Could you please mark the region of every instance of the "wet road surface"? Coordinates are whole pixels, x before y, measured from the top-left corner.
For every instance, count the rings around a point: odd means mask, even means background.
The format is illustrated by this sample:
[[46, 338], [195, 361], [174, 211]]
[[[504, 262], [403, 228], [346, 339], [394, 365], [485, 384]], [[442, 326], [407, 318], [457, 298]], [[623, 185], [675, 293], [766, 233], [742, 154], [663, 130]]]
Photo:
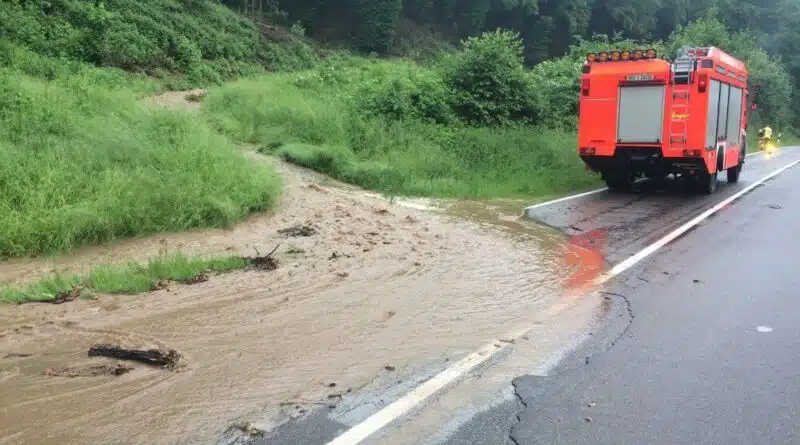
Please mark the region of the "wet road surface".
[[[736, 444], [797, 444], [800, 440], [796, 417], [800, 410], [800, 366], [796, 360], [800, 339], [800, 325], [796, 322], [800, 307], [797, 297], [800, 242], [795, 230], [800, 222], [800, 171], [795, 167], [757, 189], [638, 265], [601, 292], [611, 308], [603, 321], [591, 327], [587, 340], [546, 373], [520, 377], [513, 381], [518, 403], [487, 409], [466, 423], [443, 444], [452, 445], [483, 444], [500, 445], [550, 445], [617, 444], [621, 445]], [[761, 161], [775, 169], [796, 159], [793, 152], [779, 160]], [[510, 424], [511, 429], [504, 431], [499, 426]]]
[[557, 229], [569, 235], [577, 242], [587, 240], [601, 252], [607, 263], [616, 264], [672, 231], [707, 208], [744, 188], [783, 165], [799, 158], [798, 154], [786, 148], [780, 155], [770, 160], [760, 155], [748, 156], [739, 184], [727, 184], [722, 174], [716, 194], [687, 196], [677, 181], [667, 184], [666, 188], [654, 189], [645, 183], [640, 188], [639, 193], [618, 194], [607, 191], [526, 211], [528, 217], [540, 223]]
[[[800, 366], [793, 363], [800, 340], [800, 330], [793, 321], [800, 304], [791, 294], [800, 280], [793, 275], [800, 264], [789, 252], [800, 251], [800, 240], [793, 236], [800, 219], [800, 206], [792, 205], [800, 188], [800, 172], [796, 167], [768, 182], [627, 272], [615, 283], [584, 298], [600, 300], [600, 313], [584, 310], [584, 328], [564, 331], [558, 317], [540, 323], [544, 336], [560, 331], [566, 355], [543, 356], [528, 353], [527, 344], [518, 344], [417, 409], [360, 443], [364, 444], [507, 445], [594, 444], [797, 443], [799, 436], [793, 435], [794, 417], [799, 410]], [[615, 195], [604, 192], [535, 209], [529, 216], [545, 225], [567, 231], [576, 250], [576, 262], [601, 270], [630, 256], [722, 200], [799, 157], [800, 153], [787, 149], [777, 158], [750, 157], [740, 184], [721, 184], [715, 196], [685, 196], [677, 191], [650, 191], [629, 195]], [[447, 365], [443, 362], [436, 368], [410, 370], [394, 385], [378, 386], [343, 405], [343, 410], [321, 411], [245, 444], [325, 444], [409, 389], [399, 382], [424, 382]], [[539, 350], [559, 350], [556, 344]]]

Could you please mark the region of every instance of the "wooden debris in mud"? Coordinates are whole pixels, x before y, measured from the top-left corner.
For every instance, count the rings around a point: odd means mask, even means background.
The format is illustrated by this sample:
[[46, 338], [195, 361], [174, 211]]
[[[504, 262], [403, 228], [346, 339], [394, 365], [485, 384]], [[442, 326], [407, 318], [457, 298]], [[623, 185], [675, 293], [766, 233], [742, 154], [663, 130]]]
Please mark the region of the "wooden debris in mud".
[[287, 228], [281, 229], [276, 232], [285, 236], [292, 237], [308, 237], [313, 235], [317, 233], [316, 229], [308, 225], [298, 224]]
[[74, 286], [70, 290], [59, 292], [55, 296], [52, 300], [44, 300], [40, 301], [41, 303], [60, 304], [73, 301], [77, 299], [81, 296], [83, 289], [82, 287]]
[[1, 358], [0, 359], [5, 360], [15, 359], [28, 358], [32, 356], [32, 354], [20, 353], [10, 353], [6, 354]]
[[276, 259], [272, 256], [277, 250], [281, 246], [279, 244], [268, 254], [264, 256], [261, 255], [259, 251], [255, 248], [257, 256], [255, 257], [246, 257], [244, 258], [252, 269], [265, 270], [274, 270], [278, 268], [278, 263]]
[[58, 377], [68, 377], [72, 378], [79, 377], [114, 376], [119, 376], [127, 373], [133, 370], [135, 368], [129, 365], [119, 364], [113, 365], [108, 364], [104, 365], [98, 365], [82, 367], [69, 367], [54, 369], [47, 369], [44, 375]]
[[178, 280], [179, 283], [188, 285], [200, 283], [208, 281], [210, 277], [207, 273], [199, 273], [199, 274], [195, 276], [188, 279], [182, 280]]
[[89, 357], [107, 357], [122, 360], [135, 361], [153, 366], [160, 366], [169, 369], [173, 369], [177, 368], [181, 360], [181, 356], [177, 351], [173, 350], [164, 351], [156, 349], [145, 350], [127, 349], [114, 345], [100, 344], [91, 347], [88, 352]]
[[202, 272], [196, 275], [187, 279], [178, 280], [162, 279], [157, 280], [153, 286], [152, 290], [154, 291], [168, 289], [171, 283], [177, 283], [187, 285], [191, 285], [199, 283], [207, 282], [210, 278], [210, 274]]
[[250, 422], [238, 422], [233, 424], [234, 427], [249, 436], [263, 436], [266, 432], [262, 429], [257, 427]]

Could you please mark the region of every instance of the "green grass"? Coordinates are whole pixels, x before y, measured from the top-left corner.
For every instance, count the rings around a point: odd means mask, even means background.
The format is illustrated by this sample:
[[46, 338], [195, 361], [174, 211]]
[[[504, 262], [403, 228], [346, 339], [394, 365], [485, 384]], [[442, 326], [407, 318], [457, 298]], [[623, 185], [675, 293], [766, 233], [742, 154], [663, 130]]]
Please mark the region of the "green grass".
[[202, 273], [225, 272], [246, 268], [249, 264], [245, 258], [235, 256], [212, 258], [188, 257], [182, 254], [162, 255], [144, 264], [133, 262], [117, 265], [106, 265], [95, 267], [85, 276], [65, 276], [57, 274], [34, 282], [23, 288], [7, 287], [0, 292], [0, 302], [18, 304], [28, 302], [47, 301], [55, 299], [57, 294], [69, 291], [75, 287], [84, 287], [83, 296], [92, 296], [94, 292], [122, 294], [134, 294], [154, 290], [160, 280], [185, 281], [197, 276]]
[[0, 255], [15, 256], [59, 253], [84, 244], [95, 244], [141, 235], [200, 227], [224, 227], [244, 218], [251, 212], [269, 209], [277, 203], [280, 191], [279, 178], [273, 170], [246, 159], [229, 139], [214, 132], [203, 118], [193, 113], [148, 108], [140, 99], [141, 93], [120, 85], [111, 86], [99, 80], [93, 72], [45, 81], [24, 75], [17, 69], [0, 68], [0, 189]]
[[171, 0], [107, 0], [103, 2], [88, 2], [84, 0], [61, 0], [57, 1], [33, 0], [22, 2], [0, 2], [0, 36], [35, 53], [63, 64], [73, 65], [76, 61], [88, 62], [98, 66], [118, 68], [133, 72], [145, 73], [162, 79], [173, 88], [185, 88], [219, 83], [239, 76], [264, 72], [266, 67], [273, 71], [296, 67], [307, 68], [313, 65], [317, 58], [313, 50], [304, 40], [285, 32], [276, 37], [285, 40], [279, 45], [264, 38], [258, 26], [248, 19], [216, 1], [208, 0], [179, 1]]
[[[238, 140], [259, 145], [264, 152], [278, 155], [291, 162], [323, 172], [344, 181], [394, 196], [428, 196], [461, 198], [530, 197], [563, 193], [597, 186], [598, 178], [586, 172], [575, 152], [576, 140], [574, 132], [533, 126], [487, 127], [469, 127], [456, 122], [444, 125], [413, 118], [382, 118], [379, 113], [369, 113], [364, 106], [364, 96], [371, 93], [363, 87], [376, 77], [382, 85], [392, 89], [394, 81], [382, 82], [381, 76], [405, 75], [411, 69], [406, 62], [364, 62], [364, 65], [335, 72], [335, 67], [291, 75], [276, 75], [237, 81], [210, 91], [204, 102], [204, 112], [218, 129]], [[438, 107], [438, 97], [432, 96], [428, 108]], [[393, 103], [375, 105], [389, 110]], [[376, 87], [374, 94], [378, 97], [382, 92]], [[446, 119], [444, 110], [439, 115]]]

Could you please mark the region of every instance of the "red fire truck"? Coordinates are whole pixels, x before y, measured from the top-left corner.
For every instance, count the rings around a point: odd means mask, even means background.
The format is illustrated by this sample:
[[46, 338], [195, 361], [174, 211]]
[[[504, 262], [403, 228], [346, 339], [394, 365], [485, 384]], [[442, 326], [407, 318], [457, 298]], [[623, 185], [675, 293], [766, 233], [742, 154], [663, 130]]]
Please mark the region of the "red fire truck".
[[673, 62], [659, 58], [655, 50], [611, 51], [588, 55], [581, 78], [579, 129], [579, 155], [590, 170], [600, 174], [611, 190], [628, 190], [641, 176], [660, 181], [670, 175], [684, 179], [694, 189], [710, 194], [716, 190], [718, 172], [726, 170], [728, 183], [738, 182], [745, 160], [748, 101], [747, 71], [743, 62], [715, 47], [699, 48], [683, 47]]

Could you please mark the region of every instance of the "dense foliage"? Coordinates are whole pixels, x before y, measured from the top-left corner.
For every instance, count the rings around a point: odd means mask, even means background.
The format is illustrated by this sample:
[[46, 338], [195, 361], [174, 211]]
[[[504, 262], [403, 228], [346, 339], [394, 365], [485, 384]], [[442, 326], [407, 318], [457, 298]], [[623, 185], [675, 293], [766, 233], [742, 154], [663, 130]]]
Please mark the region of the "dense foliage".
[[[795, 124], [795, 117], [800, 115], [800, 106], [788, 99], [800, 80], [800, 0], [476, 0], [466, 1], [444, 0], [379, 0], [366, 2], [362, 0], [222, 0], [224, 4], [257, 17], [280, 21], [305, 29], [308, 36], [320, 40], [339, 43], [381, 53], [417, 56], [435, 54], [444, 47], [442, 42], [458, 45], [460, 41], [499, 28], [518, 33], [524, 42], [523, 54], [528, 67], [562, 56], [585, 40], [594, 41], [605, 36], [613, 41], [624, 38], [635, 41], [666, 42], [673, 53], [678, 44], [717, 45], [747, 61], [755, 73], [752, 80], [760, 86], [760, 116], [778, 125]], [[562, 84], [549, 83], [557, 89], [563, 89]], [[543, 121], [552, 121], [552, 117], [542, 116]]]
[[[598, 42], [610, 47], [626, 42], [663, 42], [672, 54], [681, 44], [716, 45], [747, 61], [759, 90], [760, 117], [782, 127], [793, 123], [800, 110], [790, 98], [800, 78], [800, 55], [796, 50], [800, 30], [800, 0], [470, 0], [108, 0], [11, 0], [0, 3], [0, 40], [15, 43], [52, 58], [73, 59], [172, 79], [172, 87], [215, 83], [263, 71], [293, 71], [311, 68], [317, 63], [317, 53], [305, 38], [367, 52], [439, 59], [442, 51], [451, 52], [464, 41], [462, 58], [448, 61], [449, 69], [443, 69], [443, 83], [457, 91], [453, 108], [472, 124], [491, 125], [511, 120], [569, 125], [569, 121], [552, 114], [573, 115], [575, 67], [585, 49]], [[495, 33], [512, 51], [476, 52], [478, 45], [494, 45], [473, 38], [485, 32]], [[471, 88], [466, 84], [489, 78], [494, 85]], [[520, 59], [528, 67], [536, 67], [531, 73], [519, 68]], [[514, 92], [505, 88], [513, 83]]]
[[24, 46], [43, 56], [59, 59], [76, 59], [102, 66], [115, 67], [167, 78], [170, 73], [183, 73], [188, 84], [216, 83], [236, 77], [264, 71], [264, 67], [296, 69], [308, 67], [315, 57], [310, 48], [292, 41], [292, 35], [275, 36], [289, 41], [281, 45], [263, 39], [259, 27], [252, 21], [213, 1], [205, 0], [180, 1], [174, 0], [114, 0], [96, 1], [74, 0], [10, 0], [0, 2], [0, 39]]

